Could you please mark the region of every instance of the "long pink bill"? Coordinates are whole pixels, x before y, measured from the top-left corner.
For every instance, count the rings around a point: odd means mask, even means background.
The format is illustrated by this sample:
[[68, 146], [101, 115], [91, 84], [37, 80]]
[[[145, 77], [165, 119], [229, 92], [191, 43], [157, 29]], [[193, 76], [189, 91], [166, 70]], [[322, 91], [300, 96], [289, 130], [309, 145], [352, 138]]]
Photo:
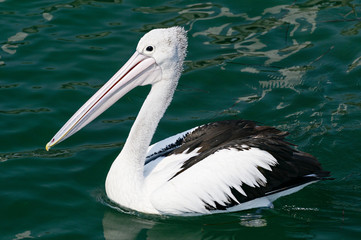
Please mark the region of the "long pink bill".
[[137, 86], [142, 85], [146, 79], [153, 79], [161, 76], [161, 71], [153, 58], [144, 55], [136, 51], [133, 55], [115, 75], [102, 87], [74, 114], [56, 134], [46, 146], [47, 151], [53, 146], [69, 137], [84, 127], [107, 109], [128, 92]]

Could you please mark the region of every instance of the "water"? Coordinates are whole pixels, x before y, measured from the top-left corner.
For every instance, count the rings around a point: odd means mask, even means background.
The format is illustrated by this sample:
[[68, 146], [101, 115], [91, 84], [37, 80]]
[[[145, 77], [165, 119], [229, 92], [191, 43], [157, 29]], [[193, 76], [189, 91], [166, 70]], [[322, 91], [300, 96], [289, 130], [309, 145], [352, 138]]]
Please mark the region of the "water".
[[[361, 233], [360, 157], [361, 69], [361, 6], [359, 1], [216, 1], [212, 2], [178, 1], [123, 1], [119, 0], [31, 1], [0, 0], [0, 125], [1, 133], [0, 156], [0, 239], [249, 239], [360, 239]], [[153, 141], [158, 140], [206, 122], [239, 118], [250, 119], [291, 132], [289, 140], [297, 144], [298, 148], [317, 156], [325, 169], [331, 171], [335, 180], [316, 183], [299, 192], [275, 201], [273, 209], [258, 209], [235, 213], [192, 218], [158, 218], [120, 212], [106, 205], [104, 181], [111, 163], [121, 149], [131, 125], [150, 87], [137, 88], [87, 127], [49, 152], [44, 151], [45, 145], [70, 116], [131, 56], [140, 37], [151, 28], [181, 25], [188, 29], [189, 49], [185, 70], [172, 104], [160, 124]]]

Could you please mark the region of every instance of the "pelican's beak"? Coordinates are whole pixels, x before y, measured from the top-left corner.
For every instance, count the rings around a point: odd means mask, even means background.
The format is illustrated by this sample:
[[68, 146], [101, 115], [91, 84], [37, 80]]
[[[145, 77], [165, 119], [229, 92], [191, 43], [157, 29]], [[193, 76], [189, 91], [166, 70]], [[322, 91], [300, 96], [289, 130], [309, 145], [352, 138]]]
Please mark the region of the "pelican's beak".
[[128, 92], [137, 86], [142, 85], [146, 79], [148, 83], [161, 77], [161, 69], [155, 62], [154, 58], [146, 56], [136, 51], [133, 55], [119, 71], [101, 88], [76, 112], [56, 134], [46, 146], [47, 151], [53, 146], [74, 134], [93, 120], [107, 109]]

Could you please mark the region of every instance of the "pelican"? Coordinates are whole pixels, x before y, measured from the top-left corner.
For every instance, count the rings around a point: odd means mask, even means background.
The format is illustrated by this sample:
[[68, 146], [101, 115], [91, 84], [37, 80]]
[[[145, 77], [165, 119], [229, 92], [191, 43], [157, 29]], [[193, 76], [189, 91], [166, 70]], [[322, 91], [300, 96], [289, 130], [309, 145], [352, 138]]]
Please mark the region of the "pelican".
[[250, 120], [236, 120], [222, 121], [205, 124], [180, 133], [151, 145], [150, 144], [159, 122], [171, 101], [183, 68], [183, 63], [186, 56], [188, 42], [185, 29], [177, 26], [172, 28], [155, 29], [147, 33], [140, 39], [135, 52], [120, 70], [102, 87], [75, 113], [46, 145], [47, 150], [74, 134], [89, 123], [136, 86], [151, 85], [151, 89], [140, 110], [122, 150], [113, 162], [106, 178], [105, 186], [106, 194], [111, 201], [124, 208], [148, 214], [187, 216], [239, 211], [247, 209], [271, 206], [273, 201], [280, 197], [293, 193], [314, 182], [327, 178], [330, 173], [323, 170], [315, 157], [296, 149], [284, 139], [288, 133], [269, 126], [261, 126]]

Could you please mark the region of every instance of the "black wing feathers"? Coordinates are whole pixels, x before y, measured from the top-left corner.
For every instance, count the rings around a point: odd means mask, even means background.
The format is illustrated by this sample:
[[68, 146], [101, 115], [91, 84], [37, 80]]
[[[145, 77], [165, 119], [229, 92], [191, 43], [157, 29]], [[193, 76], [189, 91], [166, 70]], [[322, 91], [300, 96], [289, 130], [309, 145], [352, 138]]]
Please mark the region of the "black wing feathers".
[[[271, 154], [279, 162], [275, 166], [271, 166], [271, 171], [260, 167], [257, 168], [264, 176], [267, 180], [267, 184], [261, 183], [259, 187], [255, 187], [240, 183], [241, 188], [246, 194], [246, 196], [239, 192], [234, 187], [230, 186], [230, 190], [239, 203], [245, 202], [307, 183], [325, 178], [329, 176], [329, 172], [323, 170], [316, 158], [309, 154], [296, 150], [294, 145], [284, 140], [288, 133], [269, 126], [259, 126], [255, 122], [246, 120], [226, 120], [207, 124], [200, 127], [188, 134], [183, 138], [177, 140], [176, 143], [155, 154], [158, 156], [165, 156], [187, 152], [191, 152], [198, 148], [198, 155], [191, 158], [185, 161], [181, 168], [170, 180], [174, 178], [191, 167], [217, 151], [224, 149], [236, 149], [240, 151], [245, 151], [251, 148], [258, 148]], [[229, 197], [227, 205], [223, 205], [217, 202], [214, 203], [215, 207], [205, 203], [205, 208], [209, 210], [224, 210], [228, 208], [239, 204], [236, 201]]]
[[[198, 155], [185, 161], [180, 171], [175, 174], [171, 179], [175, 177], [212, 154], [219, 150], [234, 148], [243, 151], [251, 147], [260, 149], [268, 152], [278, 161], [277, 165], [271, 167], [272, 171], [267, 170], [260, 167], [258, 169], [267, 178], [267, 184], [256, 188], [244, 184], [241, 186], [247, 196], [240, 193], [234, 188], [230, 187], [232, 193], [240, 203], [244, 202], [273, 193], [281, 191], [324, 178], [329, 176], [329, 172], [323, 171], [320, 164], [315, 157], [307, 153], [296, 150], [291, 143], [284, 141], [289, 132], [281, 131], [273, 127], [265, 126], [258, 126], [254, 121], [240, 120], [230, 120], [206, 124], [198, 128], [183, 139], [179, 147], [167, 154], [177, 154], [185, 152], [183, 151], [191, 152], [198, 148]], [[229, 203], [225, 206], [215, 203], [216, 208], [209, 205], [204, 206], [210, 210], [220, 210], [239, 204], [229, 197]]]

